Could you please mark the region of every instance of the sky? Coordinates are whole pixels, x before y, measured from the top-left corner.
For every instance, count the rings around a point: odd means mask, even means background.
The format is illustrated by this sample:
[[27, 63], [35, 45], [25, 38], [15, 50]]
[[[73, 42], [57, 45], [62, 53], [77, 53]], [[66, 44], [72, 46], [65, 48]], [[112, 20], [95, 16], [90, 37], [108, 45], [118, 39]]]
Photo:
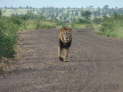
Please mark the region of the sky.
[[109, 5], [111, 7], [116, 7], [123, 8], [123, 0], [0, 0], [0, 7], [5, 7], [5, 6], [9, 7], [13, 6], [11, 7], [19, 7], [19, 6], [23, 7], [27, 6], [31, 6], [35, 8], [48, 7], [79, 7], [77, 8], [90, 6], [99, 7], [103, 7], [105, 5]]

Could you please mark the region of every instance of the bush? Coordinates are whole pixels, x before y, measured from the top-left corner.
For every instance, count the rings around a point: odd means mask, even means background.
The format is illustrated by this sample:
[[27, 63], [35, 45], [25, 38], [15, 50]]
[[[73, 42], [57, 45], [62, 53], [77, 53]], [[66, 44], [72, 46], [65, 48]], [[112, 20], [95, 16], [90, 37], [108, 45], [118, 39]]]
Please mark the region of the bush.
[[86, 24], [90, 24], [92, 22], [88, 19], [82, 18], [79, 18], [77, 23]]
[[18, 29], [18, 25], [16, 23], [15, 25], [11, 18], [2, 17], [1, 19], [0, 17], [0, 58], [3, 57], [8, 57], [6, 58], [14, 57], [15, 52], [14, 48], [16, 43], [17, 37], [16, 33]]
[[103, 22], [102, 19], [103, 18], [94, 18], [93, 23], [97, 24], [101, 24]]
[[108, 17], [104, 17], [104, 18], [99, 31], [100, 33], [101, 34], [106, 35], [108, 37], [118, 37], [123, 38], [123, 30], [122, 32], [123, 28], [123, 20], [122, 22], [123, 18], [123, 15], [113, 15], [115, 16]]

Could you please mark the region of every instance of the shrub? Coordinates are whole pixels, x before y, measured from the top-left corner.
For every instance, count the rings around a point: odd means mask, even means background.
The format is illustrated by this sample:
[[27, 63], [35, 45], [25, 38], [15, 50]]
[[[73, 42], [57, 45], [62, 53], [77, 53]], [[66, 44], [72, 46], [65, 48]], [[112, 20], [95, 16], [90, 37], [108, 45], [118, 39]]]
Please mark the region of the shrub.
[[11, 58], [9, 57], [14, 57], [15, 52], [14, 48], [16, 43], [17, 37], [16, 33], [18, 29], [18, 25], [16, 23], [15, 25], [13, 21], [11, 21], [11, 18], [2, 17], [1, 19], [0, 17], [0, 59], [2, 57], [6, 57]]
[[123, 20], [122, 22], [123, 18], [123, 15], [113, 15], [115, 16], [108, 17], [104, 17], [104, 18], [99, 31], [100, 33], [101, 34], [106, 35], [108, 37], [118, 37], [123, 38], [123, 35], [120, 34], [123, 34], [123, 30], [122, 32], [123, 28]]
[[79, 18], [78, 21], [78, 23], [85, 24], [90, 24], [91, 23], [89, 19], [81, 18]]

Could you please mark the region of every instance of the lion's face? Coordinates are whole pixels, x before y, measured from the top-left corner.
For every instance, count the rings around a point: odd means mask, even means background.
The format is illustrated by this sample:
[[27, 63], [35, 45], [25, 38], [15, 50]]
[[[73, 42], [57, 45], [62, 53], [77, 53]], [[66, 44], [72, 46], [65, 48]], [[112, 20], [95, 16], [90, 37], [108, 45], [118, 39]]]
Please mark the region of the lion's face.
[[70, 40], [71, 42], [72, 36], [70, 31], [67, 31], [63, 33], [63, 41], [66, 43], [68, 43]]
[[60, 37], [58, 38], [60, 38], [62, 42], [67, 43], [71, 41], [72, 39], [72, 29], [68, 28], [64, 28], [60, 30]]

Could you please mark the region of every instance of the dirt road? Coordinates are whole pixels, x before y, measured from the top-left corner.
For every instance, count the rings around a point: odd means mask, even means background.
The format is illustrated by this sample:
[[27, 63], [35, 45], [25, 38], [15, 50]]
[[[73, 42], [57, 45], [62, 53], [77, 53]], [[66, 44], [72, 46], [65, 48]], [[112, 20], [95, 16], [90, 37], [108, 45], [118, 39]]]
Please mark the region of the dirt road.
[[57, 58], [57, 48], [58, 44], [57, 35], [57, 29], [51, 29], [49, 30], [40, 30], [23, 32], [19, 34], [20, 36], [19, 46], [21, 47], [21, 53], [19, 53], [20, 57], [16, 64], [16, 69], [12, 71], [4, 77], [0, 77], [0, 92], [123, 92], [123, 40], [116, 39], [112, 38], [108, 38], [97, 35], [95, 33], [88, 29], [78, 30], [74, 30], [73, 33], [73, 41], [71, 49], [71, 57], [70, 62], [60, 62]]

